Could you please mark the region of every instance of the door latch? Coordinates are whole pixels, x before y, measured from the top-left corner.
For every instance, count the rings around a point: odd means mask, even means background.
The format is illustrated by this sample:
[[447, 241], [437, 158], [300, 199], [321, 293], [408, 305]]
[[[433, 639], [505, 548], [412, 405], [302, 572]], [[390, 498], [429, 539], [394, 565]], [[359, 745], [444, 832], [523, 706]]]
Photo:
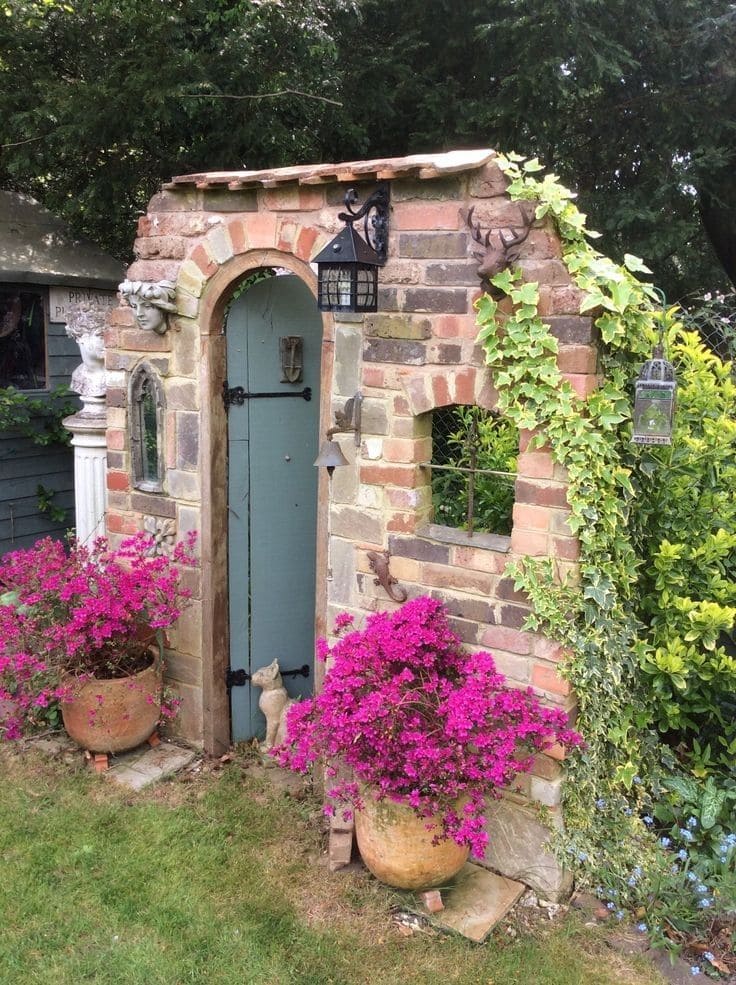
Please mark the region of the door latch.
[[[229, 691], [234, 687], [245, 686], [251, 679], [252, 675], [248, 673], [243, 669], [234, 670], [228, 666], [225, 676], [226, 687]], [[310, 677], [310, 669], [309, 665], [305, 663], [299, 669], [280, 670], [281, 677], [296, 677], [300, 676], [306, 678]]]
[[256, 392], [256, 393], [246, 391], [242, 386], [229, 387], [226, 379], [223, 385], [223, 401], [227, 411], [233, 404], [240, 406], [244, 404], [246, 400], [268, 398], [301, 398], [308, 402], [312, 399], [312, 389], [308, 385], [299, 391]]

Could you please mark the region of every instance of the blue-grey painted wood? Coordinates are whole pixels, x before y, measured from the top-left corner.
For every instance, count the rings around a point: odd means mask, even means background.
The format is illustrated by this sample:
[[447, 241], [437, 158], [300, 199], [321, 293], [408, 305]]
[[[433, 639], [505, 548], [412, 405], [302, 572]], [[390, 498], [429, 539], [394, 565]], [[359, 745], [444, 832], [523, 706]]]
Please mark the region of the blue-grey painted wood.
[[[72, 449], [62, 446], [41, 447], [17, 434], [7, 432], [0, 435], [0, 553], [31, 546], [38, 538], [49, 535], [60, 537], [74, 525], [74, 486]], [[66, 510], [65, 520], [56, 522], [38, 508], [38, 486], [54, 493], [52, 504]]]
[[[14, 432], [0, 433], [0, 553], [31, 546], [37, 539], [49, 535], [59, 538], [74, 525], [74, 494], [73, 453], [70, 447], [57, 445], [40, 446]], [[48, 389], [69, 384], [72, 371], [81, 362], [77, 343], [66, 335], [65, 325], [50, 322], [47, 332]], [[38, 510], [38, 485], [54, 493], [52, 504], [66, 510], [66, 519], [61, 523], [53, 521], [48, 515]], [[34, 392], [32, 396], [43, 398], [43, 392]]]
[[73, 371], [81, 361], [79, 350], [77, 343], [66, 335], [65, 325], [53, 322], [48, 324], [47, 335], [48, 385], [50, 390], [62, 385], [68, 386]]
[[[231, 666], [252, 672], [278, 658], [282, 670], [310, 664], [310, 679], [292, 678], [283, 681], [291, 697], [311, 693], [313, 682], [317, 489], [318, 474], [313, 464], [318, 452], [319, 401], [322, 323], [311, 293], [300, 279], [293, 275], [270, 278], [255, 285], [233, 304], [227, 322], [228, 376], [229, 386], [243, 385], [248, 391], [297, 391], [308, 385], [313, 389], [310, 403], [298, 398], [248, 400], [242, 407], [232, 406], [229, 415], [229, 551]], [[235, 741], [265, 734], [265, 722], [258, 708], [259, 688], [234, 688], [232, 694], [232, 730]], [[299, 334], [304, 340], [304, 379], [295, 384], [280, 383], [279, 337]]]

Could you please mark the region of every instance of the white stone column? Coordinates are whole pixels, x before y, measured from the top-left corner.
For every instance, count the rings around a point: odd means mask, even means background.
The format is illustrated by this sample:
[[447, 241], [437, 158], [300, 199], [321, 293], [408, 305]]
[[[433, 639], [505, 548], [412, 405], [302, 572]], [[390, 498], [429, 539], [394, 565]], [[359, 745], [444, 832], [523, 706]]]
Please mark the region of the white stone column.
[[103, 334], [107, 316], [103, 309], [87, 304], [80, 304], [70, 309], [66, 329], [67, 334], [78, 342], [83, 362], [72, 374], [71, 389], [80, 394], [83, 405], [81, 411], [64, 419], [64, 425], [73, 435], [71, 443], [74, 448], [76, 535], [80, 543], [90, 546], [96, 538], [105, 535], [107, 450], [106, 441], [106, 391]]

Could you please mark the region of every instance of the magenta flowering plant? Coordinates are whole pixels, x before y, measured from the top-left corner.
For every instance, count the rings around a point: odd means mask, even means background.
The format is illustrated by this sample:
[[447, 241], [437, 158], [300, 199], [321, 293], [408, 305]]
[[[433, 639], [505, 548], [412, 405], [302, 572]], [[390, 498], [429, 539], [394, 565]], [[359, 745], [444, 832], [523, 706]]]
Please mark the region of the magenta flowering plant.
[[[68, 544], [45, 537], [32, 547], [8, 553], [0, 559], [0, 737], [17, 738], [27, 726], [36, 725], [47, 707], [55, 700], [68, 700], [73, 692], [69, 681], [126, 677], [151, 665], [150, 645], [157, 642], [160, 655], [164, 630], [174, 624], [191, 592], [182, 584], [181, 567], [192, 564], [195, 534], [176, 546], [170, 556], [153, 554], [154, 540], [139, 533], [113, 549], [101, 538], [90, 549], [72, 540]], [[170, 717], [179, 701], [164, 701], [161, 714]]]
[[332, 646], [318, 640], [318, 654], [328, 665], [323, 689], [316, 697], [293, 704], [287, 715], [286, 741], [273, 752], [280, 764], [302, 773], [319, 760], [326, 761], [328, 776], [337, 777], [341, 763], [350, 768], [355, 779], [334, 782], [328, 789], [327, 813], [334, 813], [335, 806], [361, 808], [361, 785], [370, 788], [372, 796], [408, 804], [419, 816], [435, 819], [438, 839], [452, 838], [482, 858], [487, 841], [484, 812], [486, 796], [497, 796], [518, 774], [530, 770], [535, 753], [560, 743], [568, 747], [581, 745], [581, 737], [568, 727], [567, 716], [559, 709], [544, 708], [531, 691], [509, 688], [487, 652], [466, 652], [450, 627], [443, 605], [427, 596], [409, 601], [394, 613], [380, 612], [369, 616], [363, 629], [344, 633], [353, 621], [349, 614], [339, 615], [335, 631], [342, 634]]

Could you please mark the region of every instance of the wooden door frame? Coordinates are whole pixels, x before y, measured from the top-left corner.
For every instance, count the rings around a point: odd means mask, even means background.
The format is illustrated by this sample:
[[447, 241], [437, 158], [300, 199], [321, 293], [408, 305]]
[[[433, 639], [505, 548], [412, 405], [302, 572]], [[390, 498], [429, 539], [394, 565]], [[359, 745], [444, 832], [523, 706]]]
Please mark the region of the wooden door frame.
[[[222, 389], [226, 374], [226, 347], [223, 329], [227, 304], [240, 282], [251, 272], [262, 267], [288, 268], [306, 284], [316, 301], [317, 279], [310, 266], [293, 255], [268, 248], [240, 254], [223, 263], [206, 284], [200, 302], [199, 320], [200, 331], [201, 530], [200, 535], [202, 586], [202, 717], [204, 750], [219, 755], [231, 745], [230, 705], [225, 680], [230, 648], [228, 616], [227, 534], [227, 418], [222, 398]], [[327, 602], [327, 511], [329, 507], [329, 487], [326, 472], [320, 469], [317, 506], [315, 629], [317, 637], [325, 634]], [[320, 436], [329, 428], [334, 357], [334, 319], [323, 313], [319, 431]], [[315, 689], [321, 685], [322, 667], [315, 662]]]

